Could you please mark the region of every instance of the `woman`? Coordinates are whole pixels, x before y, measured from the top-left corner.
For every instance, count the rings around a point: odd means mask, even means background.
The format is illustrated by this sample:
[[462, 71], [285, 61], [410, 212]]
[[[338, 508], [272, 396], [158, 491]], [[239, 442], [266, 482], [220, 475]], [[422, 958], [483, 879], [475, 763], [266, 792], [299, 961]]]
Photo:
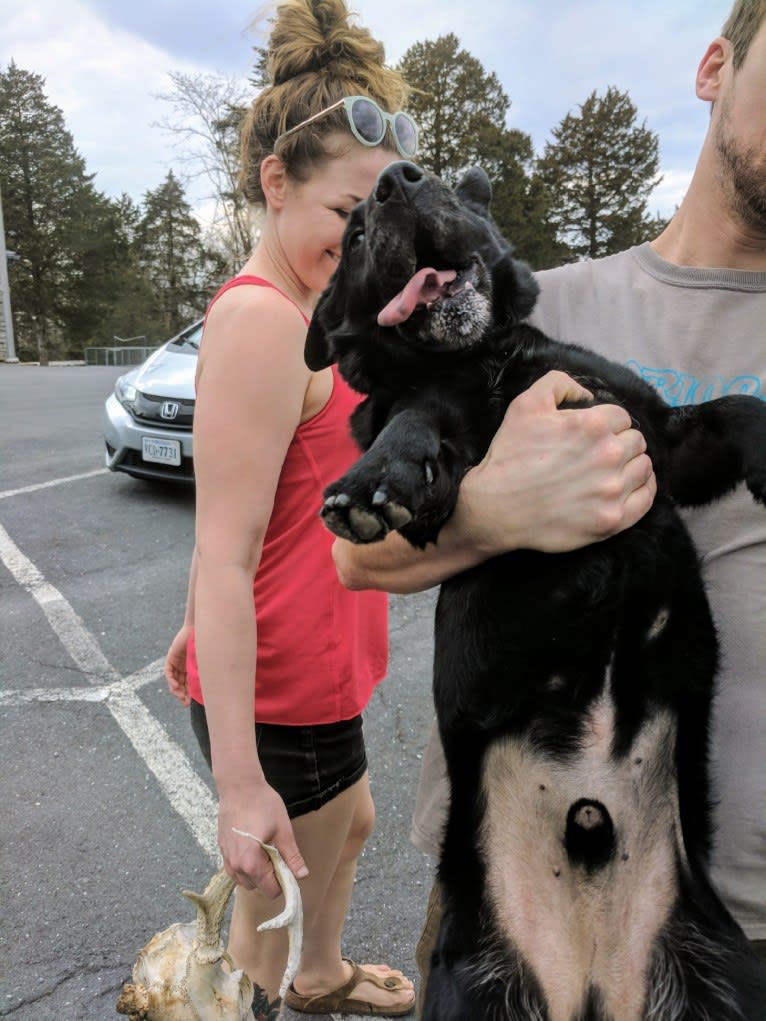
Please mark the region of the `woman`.
[[[360, 968], [341, 957], [341, 937], [357, 860], [374, 821], [359, 717], [386, 664], [385, 596], [377, 592], [349, 592], [338, 582], [331, 556], [332, 538], [318, 519], [322, 490], [357, 458], [346, 422], [357, 401], [333, 368], [310, 374], [303, 361], [305, 329], [318, 295], [330, 278], [338, 258], [345, 217], [390, 161], [415, 155], [416, 130], [406, 115], [397, 114], [407, 94], [401, 78], [383, 65], [383, 49], [364, 30], [350, 25], [343, 0], [287, 0], [279, 5], [270, 41], [269, 64], [273, 84], [256, 98], [243, 131], [242, 184], [247, 199], [266, 208], [260, 238], [253, 255], [210, 305], [200, 352], [195, 416], [196, 534], [186, 618], [167, 655], [166, 674], [172, 693], [191, 708], [193, 727], [212, 767], [219, 797], [219, 839], [226, 869], [239, 883], [230, 929], [230, 954], [258, 986], [256, 1017], [275, 1015], [274, 999], [287, 957], [283, 932], [256, 933], [259, 922], [275, 914], [278, 889], [269, 861], [256, 843], [234, 832], [247, 831], [276, 846], [301, 882], [305, 913], [304, 948], [299, 972], [286, 998], [292, 1008], [309, 1012], [408, 1013], [414, 1001], [412, 982], [383, 965]], [[564, 432], [556, 404], [580, 391], [572, 381], [553, 373], [516, 402], [484, 465], [472, 472], [456, 513], [433, 549], [415, 552], [396, 535], [364, 554], [362, 566], [380, 587], [412, 589], [420, 575], [430, 584], [494, 552], [530, 540], [577, 545], [580, 531], [594, 539], [628, 524], [626, 506], [651, 472], [640, 461], [640, 438], [621, 409], [563, 413], [586, 417], [581, 428]], [[340, 573], [351, 570], [336, 544]], [[364, 572], [353, 579], [353, 587], [364, 587]]]
[[360, 714], [386, 669], [386, 596], [380, 593], [350, 593], [339, 584], [330, 554], [332, 539], [317, 514], [323, 488], [359, 456], [348, 431], [348, 417], [358, 400], [332, 368], [312, 375], [302, 359], [306, 327], [316, 299], [336, 267], [345, 219], [390, 161], [416, 153], [416, 129], [405, 114], [390, 118], [407, 96], [402, 78], [385, 66], [383, 48], [365, 30], [351, 24], [343, 0], [288, 0], [278, 6], [268, 49], [272, 84], [254, 100], [242, 134], [242, 187], [248, 201], [265, 209], [259, 241], [250, 259], [210, 304], [199, 355], [195, 420], [196, 534], [186, 619], [168, 654], [166, 673], [172, 693], [191, 705], [193, 728], [210, 762], [219, 795], [219, 840], [227, 872], [239, 882], [230, 928], [230, 954], [257, 984], [256, 1015], [270, 1016], [287, 957], [284, 932], [257, 934], [258, 924], [274, 914], [278, 885], [261, 847], [234, 830], [249, 832], [276, 846], [301, 882], [305, 923], [302, 961], [287, 1002], [296, 1009], [395, 1014], [408, 1013], [414, 1001], [413, 983], [385, 966], [360, 968], [341, 957], [341, 938], [358, 856], [373, 826], [374, 809], [369, 790]]

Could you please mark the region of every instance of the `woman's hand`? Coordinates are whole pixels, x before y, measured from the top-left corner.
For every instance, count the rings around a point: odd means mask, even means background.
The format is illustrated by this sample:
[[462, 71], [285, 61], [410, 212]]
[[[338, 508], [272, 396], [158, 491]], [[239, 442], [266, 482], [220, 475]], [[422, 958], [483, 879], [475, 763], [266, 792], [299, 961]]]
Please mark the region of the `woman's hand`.
[[614, 405], [599, 405], [587, 408], [559, 409], [561, 402], [590, 399], [591, 395], [563, 372], [551, 371], [513, 401], [483, 461], [466, 474], [456, 510], [458, 527], [488, 556], [524, 547], [551, 553], [569, 551], [609, 537], [636, 523], [650, 508], [656, 493], [656, 481], [643, 436], [634, 428], [628, 411]]
[[170, 692], [183, 706], [189, 707], [191, 700], [188, 690], [188, 683], [186, 667], [186, 657], [188, 641], [192, 630], [191, 625], [184, 624], [178, 631], [171, 644], [166, 656], [163, 672]]
[[281, 891], [270, 860], [256, 840], [241, 834], [248, 834], [276, 847], [297, 879], [307, 876], [308, 870], [298, 848], [285, 806], [279, 794], [264, 781], [221, 793], [219, 807], [219, 842], [226, 871], [238, 884], [249, 890], [258, 889], [267, 897], [276, 898]]

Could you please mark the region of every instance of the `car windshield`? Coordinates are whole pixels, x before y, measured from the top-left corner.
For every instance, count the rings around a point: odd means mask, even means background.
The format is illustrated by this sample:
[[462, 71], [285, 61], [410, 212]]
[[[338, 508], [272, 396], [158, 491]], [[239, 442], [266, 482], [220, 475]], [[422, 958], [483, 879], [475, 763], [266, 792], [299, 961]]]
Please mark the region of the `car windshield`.
[[191, 329], [174, 340], [169, 346], [170, 350], [183, 351], [198, 351], [202, 333], [203, 324], [200, 322]]

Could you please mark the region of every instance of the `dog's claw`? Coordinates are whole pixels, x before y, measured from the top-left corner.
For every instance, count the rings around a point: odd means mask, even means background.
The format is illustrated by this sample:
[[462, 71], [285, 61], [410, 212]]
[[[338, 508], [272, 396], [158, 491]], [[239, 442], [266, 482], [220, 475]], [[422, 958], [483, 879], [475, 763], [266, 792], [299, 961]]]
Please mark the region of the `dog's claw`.
[[338, 493], [327, 497], [324, 502], [325, 508], [348, 507], [351, 501], [349, 496], [344, 493]]
[[412, 520], [412, 513], [404, 506], [399, 503], [390, 500], [390, 498], [384, 490], [380, 489], [374, 493], [371, 502], [373, 507], [379, 508], [385, 520], [392, 529], [397, 529], [408, 523]]

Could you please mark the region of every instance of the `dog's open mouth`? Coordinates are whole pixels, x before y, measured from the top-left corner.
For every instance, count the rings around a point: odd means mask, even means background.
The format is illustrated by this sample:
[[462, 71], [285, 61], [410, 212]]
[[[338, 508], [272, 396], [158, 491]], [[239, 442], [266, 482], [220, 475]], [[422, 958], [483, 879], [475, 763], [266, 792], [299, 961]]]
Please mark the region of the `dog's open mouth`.
[[452, 269], [440, 270], [430, 267], [424, 267], [417, 271], [400, 292], [393, 297], [378, 314], [377, 321], [380, 326], [396, 326], [408, 320], [417, 310], [436, 311], [441, 305], [461, 296], [467, 291], [474, 291], [476, 282], [476, 267], [473, 263], [466, 269], [459, 271]]

